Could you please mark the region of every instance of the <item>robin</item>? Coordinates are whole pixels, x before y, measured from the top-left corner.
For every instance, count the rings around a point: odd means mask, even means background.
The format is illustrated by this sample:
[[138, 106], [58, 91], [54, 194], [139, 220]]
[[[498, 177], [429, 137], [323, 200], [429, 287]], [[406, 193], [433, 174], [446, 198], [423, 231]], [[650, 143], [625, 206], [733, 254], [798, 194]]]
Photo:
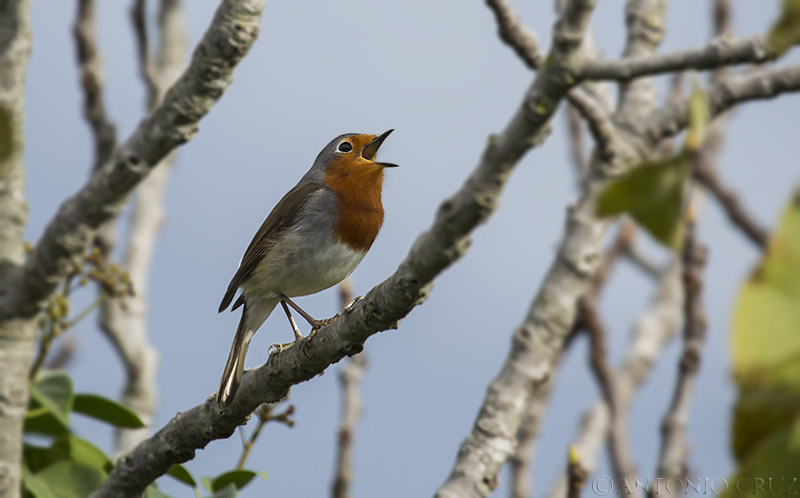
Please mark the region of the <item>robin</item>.
[[320, 152], [309, 171], [277, 204], [256, 233], [227, 289], [219, 308], [220, 313], [229, 306], [238, 288], [243, 290], [232, 307], [232, 311], [243, 305], [243, 311], [222, 377], [217, 395], [218, 405], [229, 406], [241, 381], [247, 348], [253, 336], [277, 305], [281, 304], [294, 331], [295, 339], [289, 346], [303, 338], [292, 317], [289, 307], [297, 311], [311, 326], [313, 331], [333, 320], [315, 320], [289, 298], [320, 292], [341, 282], [357, 267], [373, 243], [383, 223], [384, 213], [381, 198], [384, 168], [398, 165], [374, 161], [378, 150], [393, 129], [378, 136], [366, 134], [345, 134], [334, 139]]

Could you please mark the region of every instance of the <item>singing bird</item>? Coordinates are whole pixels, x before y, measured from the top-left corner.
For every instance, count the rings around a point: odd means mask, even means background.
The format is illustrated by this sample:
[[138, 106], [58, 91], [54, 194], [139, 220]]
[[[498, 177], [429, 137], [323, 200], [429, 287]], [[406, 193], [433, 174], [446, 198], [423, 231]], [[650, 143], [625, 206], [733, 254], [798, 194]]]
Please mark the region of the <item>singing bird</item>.
[[218, 404], [224, 407], [232, 402], [242, 377], [245, 357], [251, 338], [280, 302], [295, 332], [295, 342], [303, 338], [297, 329], [288, 306], [296, 310], [315, 330], [331, 320], [315, 320], [289, 298], [320, 292], [341, 282], [356, 268], [372, 245], [383, 223], [382, 188], [385, 168], [398, 165], [375, 160], [378, 149], [393, 129], [380, 135], [344, 134], [334, 139], [320, 152], [310, 169], [301, 179], [277, 204], [256, 233], [226, 291], [219, 308], [220, 313], [229, 306], [237, 290], [243, 289], [231, 310], [244, 307], [216, 396]]

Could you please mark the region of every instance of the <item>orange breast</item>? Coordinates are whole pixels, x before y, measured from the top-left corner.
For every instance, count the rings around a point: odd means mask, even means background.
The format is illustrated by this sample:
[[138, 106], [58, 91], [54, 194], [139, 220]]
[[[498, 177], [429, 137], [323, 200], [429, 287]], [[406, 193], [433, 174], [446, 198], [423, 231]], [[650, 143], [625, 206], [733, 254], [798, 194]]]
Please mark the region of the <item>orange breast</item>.
[[326, 184], [337, 194], [337, 202], [339, 213], [339, 219], [334, 228], [335, 233], [340, 240], [352, 249], [365, 251], [369, 249], [374, 241], [383, 223], [384, 213], [381, 198], [383, 175], [383, 167], [363, 162], [356, 163], [343, 159], [328, 166], [325, 177]]

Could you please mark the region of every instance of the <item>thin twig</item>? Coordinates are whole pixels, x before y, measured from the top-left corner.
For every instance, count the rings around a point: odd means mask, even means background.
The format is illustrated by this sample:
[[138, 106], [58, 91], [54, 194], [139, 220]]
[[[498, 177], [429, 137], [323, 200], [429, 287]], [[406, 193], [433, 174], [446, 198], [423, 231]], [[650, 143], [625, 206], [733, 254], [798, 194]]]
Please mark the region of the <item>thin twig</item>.
[[[707, 91], [711, 117], [715, 117], [727, 111], [735, 105], [754, 100], [770, 99], [782, 94], [800, 91], [800, 65], [792, 65], [784, 67], [767, 69], [748, 74], [729, 77], [712, 85]], [[636, 128], [648, 141], [655, 143], [687, 127], [689, 116], [689, 105], [688, 98], [674, 104], [670, 104], [651, 112], [638, 121]]]
[[576, 77], [580, 80], [610, 79], [626, 81], [645, 76], [678, 71], [710, 69], [744, 63], [761, 63], [769, 60], [771, 53], [767, 45], [765, 35], [759, 35], [744, 39], [717, 38], [706, 46], [673, 53], [631, 57], [615, 60], [589, 60], [577, 73]]
[[[79, 0], [77, 17], [73, 27], [73, 35], [75, 39], [81, 86], [84, 98], [84, 115], [92, 128], [95, 149], [94, 162], [91, 171], [93, 173], [109, 160], [116, 144], [116, 129], [114, 124], [108, 119], [104, 99], [104, 79], [101, 54], [96, 44], [95, 23], [95, 0]], [[109, 255], [115, 242], [116, 236], [113, 223], [106, 223], [96, 231], [94, 244], [105, 258]]]
[[140, 75], [146, 86], [147, 90], [147, 109], [152, 109], [157, 105], [159, 90], [155, 73], [155, 69], [151, 61], [149, 50], [149, 42], [146, 18], [146, 0], [134, 0], [130, 12], [131, 19], [134, 29], [138, 57], [139, 59], [139, 69]]
[[602, 160], [612, 160], [616, 154], [615, 147], [615, 140], [616, 130], [610, 115], [597, 100], [588, 93], [580, 88], [574, 88], [568, 94], [571, 109], [575, 109], [586, 121], [590, 132], [597, 146], [597, 150], [600, 154]]
[[[702, 303], [702, 275], [706, 260], [706, 249], [698, 242], [694, 220], [690, 220], [687, 225], [686, 238], [682, 255], [683, 263], [683, 272], [682, 277], [685, 296], [684, 311], [684, 345], [678, 368], [678, 375], [671, 404], [662, 422], [662, 443], [657, 472], [658, 477], [667, 479], [676, 478], [685, 478], [688, 472], [687, 458], [689, 449], [686, 434], [686, 428], [689, 418], [692, 392], [700, 368], [702, 349], [705, 341], [707, 322]], [[651, 487], [648, 492], [652, 496], [665, 490]]]
[[736, 193], [722, 183], [721, 179], [708, 164], [702, 163], [694, 171], [694, 176], [714, 197], [720, 204], [726, 213], [730, 221], [752, 242], [762, 250], [766, 248], [768, 240], [768, 231], [745, 209]]
[[263, 403], [255, 412], [258, 418], [258, 422], [249, 438], [245, 438], [243, 431], [241, 432], [243, 445], [242, 452], [236, 466], [236, 470], [244, 470], [247, 459], [264, 426], [271, 421], [280, 422], [291, 428], [296, 423], [291, 418], [295, 411], [294, 405], [289, 405], [285, 411], [277, 414], [272, 414], [278, 404]]
[[[360, 392], [360, 386], [366, 366], [366, 353], [362, 351], [350, 357], [339, 371], [339, 380], [342, 394], [341, 411], [341, 419], [338, 431], [336, 460], [334, 478], [331, 491], [334, 498], [345, 498], [350, 496], [350, 484], [352, 480], [352, 446], [356, 425], [363, 409], [363, 404]], [[353, 292], [348, 278], [339, 285], [341, 309], [343, 309], [350, 304], [353, 299]]]
[[543, 56], [540, 50], [538, 41], [534, 32], [529, 29], [520, 21], [518, 16], [513, 10], [507, 0], [486, 0], [487, 4], [494, 14], [498, 27], [498, 34], [501, 39], [514, 50], [530, 69], [535, 70], [539, 68], [543, 60]]
[[588, 332], [590, 344], [590, 364], [609, 409], [610, 421], [610, 430], [608, 435], [610, 456], [617, 482], [622, 482], [637, 475], [636, 466], [630, 452], [627, 434], [627, 411], [622, 408], [616, 377], [608, 363], [605, 342], [606, 332], [597, 310], [597, 299], [615, 264], [620, 257], [626, 254], [633, 241], [636, 226], [631, 222], [626, 220], [622, 225], [611, 248], [607, 251], [589, 290], [579, 303], [579, 318], [576, 323]]
[[[657, 289], [651, 305], [641, 315], [637, 321], [623, 363], [617, 371], [616, 378], [620, 403], [619, 413], [626, 412], [635, 392], [651, 372], [658, 356], [677, 333], [682, 314], [683, 296], [680, 280], [681, 273], [679, 260], [676, 259], [659, 273]], [[591, 473], [597, 469], [597, 456], [603, 443], [607, 441], [610, 424], [609, 408], [605, 399], [601, 398], [583, 415], [581, 425], [573, 444], [581, 456], [581, 463], [586, 470]], [[551, 498], [562, 498], [568, 491], [568, 480], [562, 475], [548, 495]]]
[[582, 489], [589, 474], [583, 466], [581, 465], [579, 456], [577, 451], [574, 447], [570, 447], [569, 452], [567, 469], [566, 473], [568, 482], [569, 483], [568, 488], [567, 498], [580, 498]]
[[[147, 423], [154, 417], [157, 401], [156, 376], [158, 356], [148, 337], [147, 326], [147, 308], [149, 272], [156, 241], [164, 219], [163, 194], [174, 154], [170, 153], [142, 183], [133, 196], [131, 220], [128, 231], [123, 264], [129, 273], [137, 294], [113, 299], [103, 305], [100, 315], [100, 327], [119, 354], [126, 369], [126, 380], [121, 401], [137, 413]], [[148, 52], [145, 2], [136, 0], [131, 10], [134, 32], [139, 53], [139, 69], [147, 89], [148, 111], [152, 110], [161, 100], [183, 66], [185, 51], [185, 32], [179, 0], [161, 0], [159, 11], [159, 43], [157, 51], [157, 63], [153, 63]], [[120, 454], [128, 451], [149, 434], [149, 429], [120, 429], [115, 434], [116, 452]]]

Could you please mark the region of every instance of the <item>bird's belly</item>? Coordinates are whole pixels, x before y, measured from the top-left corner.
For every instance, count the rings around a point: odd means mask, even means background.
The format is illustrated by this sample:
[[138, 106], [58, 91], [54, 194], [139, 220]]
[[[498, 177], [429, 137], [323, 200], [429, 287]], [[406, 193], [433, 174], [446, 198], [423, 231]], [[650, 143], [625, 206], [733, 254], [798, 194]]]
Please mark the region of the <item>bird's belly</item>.
[[274, 296], [281, 293], [290, 297], [307, 295], [321, 291], [337, 284], [347, 277], [358, 265], [365, 255], [365, 251], [356, 251], [337, 241], [332, 241], [322, 244], [277, 244], [260, 263], [242, 286], [245, 293], [267, 296]]

